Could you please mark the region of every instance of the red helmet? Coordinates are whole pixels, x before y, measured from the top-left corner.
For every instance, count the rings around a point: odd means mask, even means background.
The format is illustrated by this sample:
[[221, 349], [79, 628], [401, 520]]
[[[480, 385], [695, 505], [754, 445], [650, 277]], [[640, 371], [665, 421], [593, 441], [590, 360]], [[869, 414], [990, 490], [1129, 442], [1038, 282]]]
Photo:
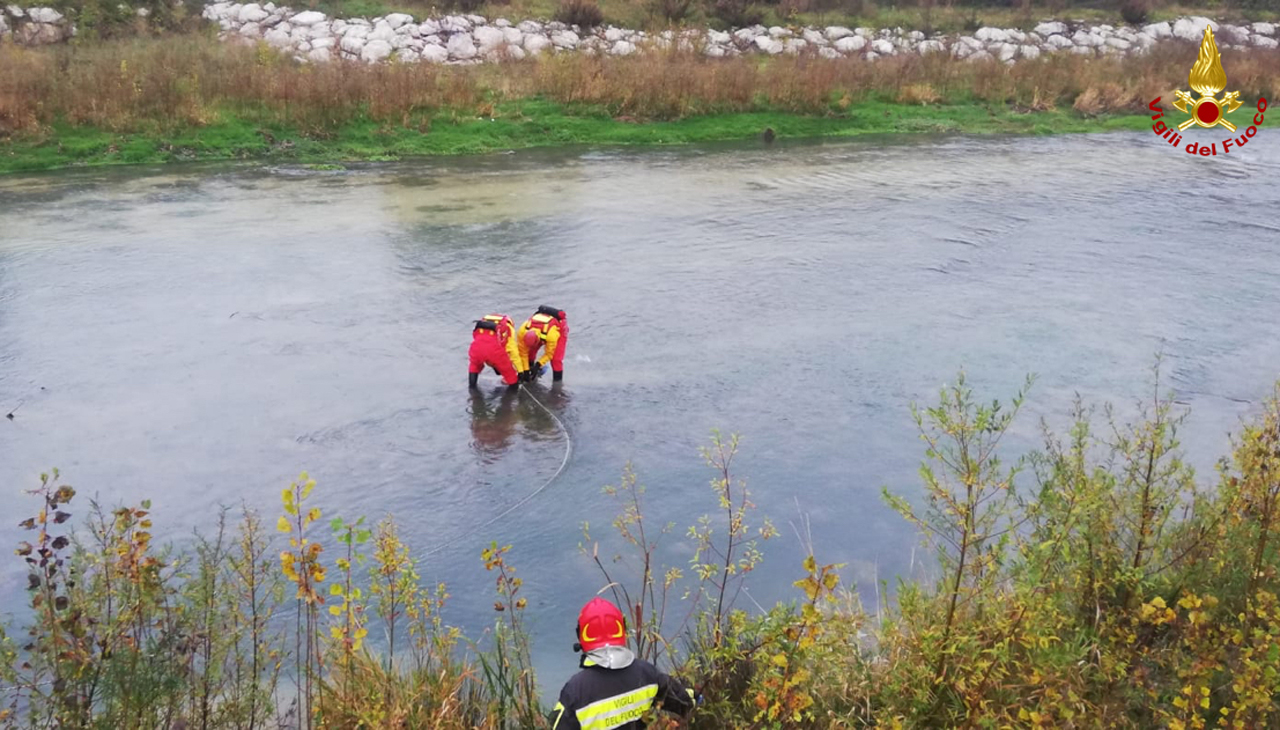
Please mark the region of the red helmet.
[[588, 652], [604, 646], [626, 646], [626, 627], [624, 615], [613, 603], [596, 596], [583, 607], [578, 618], [577, 631], [579, 642], [583, 650]]

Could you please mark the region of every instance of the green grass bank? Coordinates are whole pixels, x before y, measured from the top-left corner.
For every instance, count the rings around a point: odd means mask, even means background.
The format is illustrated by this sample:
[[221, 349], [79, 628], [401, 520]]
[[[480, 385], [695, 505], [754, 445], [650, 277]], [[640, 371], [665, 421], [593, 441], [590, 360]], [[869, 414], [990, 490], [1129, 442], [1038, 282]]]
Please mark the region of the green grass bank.
[[16, 136], [0, 145], [0, 173], [27, 172], [84, 166], [226, 160], [255, 160], [318, 163], [395, 160], [423, 156], [477, 154], [525, 148], [578, 145], [647, 146], [742, 140], [789, 140], [881, 134], [1057, 134], [1142, 129], [1150, 123], [1144, 116], [1124, 114], [1087, 118], [1073, 111], [1021, 111], [977, 103], [927, 106], [874, 102], [859, 104], [838, 115], [821, 116], [781, 111], [715, 113], [668, 121], [637, 121], [611, 116], [606, 110], [534, 100], [507, 104], [488, 117], [452, 112], [419, 115], [405, 123], [391, 124], [364, 117], [355, 118], [321, 134], [274, 120], [263, 122], [231, 112], [204, 126], [151, 131], [115, 132], [99, 127], [58, 122], [43, 132]]

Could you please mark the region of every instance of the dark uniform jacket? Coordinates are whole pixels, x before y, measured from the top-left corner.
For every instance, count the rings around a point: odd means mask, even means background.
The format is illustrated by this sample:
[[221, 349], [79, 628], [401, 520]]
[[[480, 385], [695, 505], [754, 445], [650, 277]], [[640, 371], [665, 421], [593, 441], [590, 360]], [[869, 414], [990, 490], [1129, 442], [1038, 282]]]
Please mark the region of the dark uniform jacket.
[[661, 672], [649, 662], [637, 658], [623, 668], [609, 669], [592, 663], [589, 658], [584, 658], [583, 669], [565, 684], [552, 714], [552, 730], [643, 730], [645, 726], [640, 718], [655, 705], [665, 710], [683, 715], [694, 709], [694, 690], [685, 688], [679, 681]]

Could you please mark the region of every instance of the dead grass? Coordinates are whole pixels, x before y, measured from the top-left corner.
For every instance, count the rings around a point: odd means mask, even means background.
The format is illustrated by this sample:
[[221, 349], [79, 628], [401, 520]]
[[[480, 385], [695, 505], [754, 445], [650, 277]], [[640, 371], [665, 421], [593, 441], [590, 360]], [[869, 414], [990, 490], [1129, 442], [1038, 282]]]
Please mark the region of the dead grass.
[[[966, 63], [943, 56], [890, 58], [873, 63], [812, 57], [711, 59], [675, 51], [624, 58], [599, 58], [577, 55], [460, 68], [411, 63], [370, 66], [357, 63], [299, 64], [264, 47], [243, 47], [194, 36], [41, 49], [0, 48], [0, 135], [37, 131], [58, 120], [120, 132], [194, 127], [209, 123], [225, 111], [322, 131], [357, 118], [400, 123], [429, 112], [494, 113], [506, 102], [539, 98], [572, 105], [588, 105], [640, 120], [669, 119], [720, 112], [770, 110], [809, 114], [835, 114], [862, 100], [919, 104], [978, 102], [1041, 110], [1069, 106], [1086, 115], [1142, 111], [1148, 101], [1183, 86], [1196, 52], [1193, 47], [1163, 47], [1138, 59], [1089, 59], [1061, 54], [1008, 67], [998, 63]], [[1280, 52], [1227, 52], [1223, 54], [1230, 87], [1246, 99], [1280, 96]]]

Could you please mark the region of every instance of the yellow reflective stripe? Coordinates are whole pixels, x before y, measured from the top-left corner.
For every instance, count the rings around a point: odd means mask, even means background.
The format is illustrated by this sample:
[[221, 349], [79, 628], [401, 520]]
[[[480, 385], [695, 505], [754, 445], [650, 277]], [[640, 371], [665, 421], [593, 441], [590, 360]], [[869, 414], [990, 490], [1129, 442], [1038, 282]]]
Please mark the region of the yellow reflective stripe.
[[558, 727], [561, 719], [562, 719], [565, 709], [564, 705], [558, 701], [553, 709], [557, 713], [551, 729], [554, 730]]
[[636, 690], [594, 702], [576, 711], [576, 715], [583, 730], [608, 730], [638, 719], [650, 708], [658, 691], [658, 684], [648, 684]]

